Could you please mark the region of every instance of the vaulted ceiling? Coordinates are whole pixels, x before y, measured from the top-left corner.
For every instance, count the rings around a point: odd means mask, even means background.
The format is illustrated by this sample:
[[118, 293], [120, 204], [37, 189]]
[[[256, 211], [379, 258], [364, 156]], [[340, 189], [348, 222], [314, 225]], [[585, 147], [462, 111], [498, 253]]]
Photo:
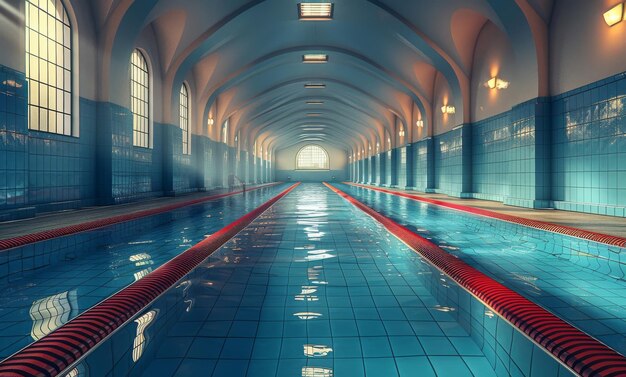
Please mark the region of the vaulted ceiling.
[[[373, 140], [383, 140], [385, 132], [395, 133], [397, 125], [410, 126], [417, 117], [431, 124], [434, 103], [435, 81], [444, 81], [450, 92], [449, 103], [457, 108], [455, 121], [460, 124], [470, 118], [470, 79], [476, 38], [486, 22], [491, 22], [507, 35], [517, 54], [524, 57], [532, 65], [528, 79], [536, 83], [536, 96], [545, 91], [546, 46], [542, 45], [544, 28], [549, 19], [553, 0], [335, 0], [332, 21], [300, 21], [296, 0], [92, 0], [92, 7], [104, 56], [102, 64], [102, 97], [112, 97], [116, 86], [126, 85], [127, 78], [112, 73], [125, 71], [128, 57], [140, 35], [148, 30], [154, 34], [163, 83], [163, 101], [174, 105], [164, 109], [165, 118], [173, 119], [176, 115], [177, 92], [184, 80], [191, 84], [198, 123], [205, 124], [210, 116], [219, 124], [229, 118], [232, 135], [240, 131], [249, 146], [257, 139], [268, 149], [275, 150], [308, 140], [331, 143], [349, 152], [364, 147]], [[330, 58], [327, 64], [302, 64], [302, 55], [307, 53], [324, 53]], [[324, 83], [325, 89], [306, 89], [305, 83]], [[323, 105], [311, 105], [306, 101], [322, 101]]]

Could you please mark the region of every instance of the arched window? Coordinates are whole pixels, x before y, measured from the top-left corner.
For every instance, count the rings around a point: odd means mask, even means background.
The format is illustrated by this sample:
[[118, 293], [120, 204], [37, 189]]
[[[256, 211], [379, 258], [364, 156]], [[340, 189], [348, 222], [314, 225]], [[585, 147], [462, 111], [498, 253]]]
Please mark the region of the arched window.
[[150, 83], [150, 75], [146, 58], [140, 50], [136, 49], [132, 53], [130, 71], [131, 97], [131, 111], [133, 115], [133, 145], [146, 148], [150, 147], [150, 121], [149, 117]]
[[72, 47], [71, 27], [67, 12], [60, 0], [26, 0], [25, 24], [26, 28], [26, 77], [29, 83], [29, 129], [66, 135], [72, 135]]
[[223, 125], [222, 130], [222, 142], [228, 145], [228, 130], [229, 122], [230, 121], [226, 120]]
[[180, 100], [179, 119], [180, 127], [182, 130], [182, 146], [183, 154], [190, 154], [190, 142], [189, 121], [190, 115], [189, 92], [186, 84], [183, 83], [180, 90]]
[[319, 146], [315, 145], [309, 145], [302, 148], [298, 153], [296, 159], [296, 170], [329, 170], [329, 160], [328, 153], [324, 149]]

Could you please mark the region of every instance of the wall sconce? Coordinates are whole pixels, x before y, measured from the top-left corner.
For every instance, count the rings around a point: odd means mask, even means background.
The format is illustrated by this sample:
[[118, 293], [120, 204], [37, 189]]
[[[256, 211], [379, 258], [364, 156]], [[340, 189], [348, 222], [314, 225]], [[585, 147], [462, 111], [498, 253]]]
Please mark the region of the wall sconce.
[[417, 120], [416, 122], [416, 126], [419, 128], [423, 128], [424, 126], [424, 121], [420, 119], [421, 120]]
[[443, 114], [455, 114], [455, 108], [456, 107], [452, 106], [445, 105], [441, 107], [441, 110]]
[[484, 86], [490, 89], [495, 89], [499, 90], [508, 88], [509, 84], [509, 82], [503, 80], [497, 77], [493, 77], [484, 84]]
[[603, 14], [605, 22], [606, 22], [609, 27], [613, 26], [623, 20], [623, 13], [624, 5], [623, 3], [619, 3], [612, 8], [607, 11]]
[[213, 126], [214, 124], [214, 119], [212, 118], [208, 118], [208, 122], [207, 122], [209, 126]]
[[386, 140], [388, 141], [388, 145], [391, 146], [391, 139], [389, 138]]
[[403, 128], [401, 128], [399, 132], [399, 136], [402, 137], [406, 136], [405, 135], [405, 132]]

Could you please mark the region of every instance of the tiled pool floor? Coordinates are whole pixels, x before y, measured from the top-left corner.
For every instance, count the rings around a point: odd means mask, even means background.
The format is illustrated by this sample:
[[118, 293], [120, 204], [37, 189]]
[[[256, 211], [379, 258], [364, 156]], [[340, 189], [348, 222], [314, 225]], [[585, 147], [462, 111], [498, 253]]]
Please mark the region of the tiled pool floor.
[[150, 272], [215, 231], [220, 229], [258, 206], [284, 189], [287, 185], [279, 185], [177, 210], [176, 221], [170, 221], [135, 234], [130, 229], [130, 236], [125, 238], [113, 237], [110, 226], [91, 232], [104, 234], [103, 245], [91, 250], [81, 250], [87, 246], [75, 244], [75, 257], [28, 273], [19, 279], [2, 283], [0, 294], [0, 359], [3, 359], [63, 324], [97, 303]]
[[148, 354], [141, 362], [148, 364], [143, 376], [163, 375], [231, 377], [244, 376], [282, 377], [421, 376], [475, 376], [486, 377], [495, 375], [487, 359], [476, 344], [449, 312], [455, 309], [440, 305], [425, 286], [431, 272], [418, 255], [388, 233], [380, 225], [322, 185], [304, 184], [281, 200], [202, 265], [200, 277], [190, 281], [187, 299], [189, 307], [164, 336], [150, 339], [151, 347], [158, 347], [154, 358]]
[[455, 256], [540, 305], [587, 333], [595, 337], [622, 354], [626, 354], [626, 280], [610, 276], [583, 251], [572, 250], [572, 254], [579, 253], [582, 257], [562, 257], [558, 254], [568, 243], [562, 235], [540, 231], [526, 232], [519, 225], [504, 223], [503, 227], [494, 226], [497, 220], [485, 220], [481, 217], [415, 201], [405, 198], [357, 187], [342, 184], [336, 186], [378, 212], [410, 228], [423, 237], [427, 238]]

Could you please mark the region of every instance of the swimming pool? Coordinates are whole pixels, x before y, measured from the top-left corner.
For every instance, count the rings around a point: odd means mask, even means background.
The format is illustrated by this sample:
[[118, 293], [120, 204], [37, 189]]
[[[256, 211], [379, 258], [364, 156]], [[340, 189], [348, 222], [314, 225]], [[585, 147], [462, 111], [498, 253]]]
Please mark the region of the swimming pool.
[[284, 189], [287, 185], [275, 185], [178, 209], [169, 212], [125, 222], [95, 230], [57, 238], [0, 252], [0, 266], [6, 267], [1, 277], [0, 304], [0, 359], [7, 357], [23, 347], [44, 336], [117, 291], [142, 278], [186, 249], [245, 214]]
[[587, 333], [600, 340], [623, 355], [626, 354], [626, 298], [623, 293], [626, 288], [624, 272], [626, 265], [618, 256], [626, 257], [626, 249], [585, 240], [457, 211], [389, 194], [350, 185], [341, 184], [336, 186], [378, 212], [411, 228], [414, 232], [438, 245], [445, 250], [543, 307]]
[[[69, 370], [72, 375], [96, 375], [171, 376], [300, 376], [304, 377], [361, 376], [449, 376], [540, 375], [567, 376], [572, 374], [540, 348], [389, 233], [378, 223], [320, 184], [306, 184], [299, 187], [277, 203], [136, 316]], [[432, 292], [445, 288], [448, 295], [437, 299]]]

